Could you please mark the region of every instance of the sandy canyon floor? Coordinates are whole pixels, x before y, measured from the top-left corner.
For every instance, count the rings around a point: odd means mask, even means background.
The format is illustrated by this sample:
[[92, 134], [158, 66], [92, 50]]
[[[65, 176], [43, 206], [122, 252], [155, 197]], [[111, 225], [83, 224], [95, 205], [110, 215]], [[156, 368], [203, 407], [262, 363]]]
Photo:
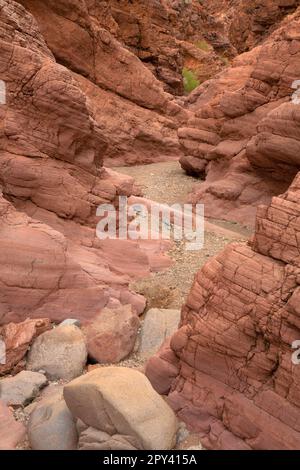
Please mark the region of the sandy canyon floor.
[[[181, 308], [185, 301], [190, 290], [194, 276], [207, 260], [218, 253], [228, 244], [235, 241], [246, 244], [248, 239], [251, 234], [251, 230], [239, 224], [212, 219], [206, 220], [204, 248], [198, 251], [187, 251], [185, 241], [174, 243], [168, 254], [174, 262], [169, 269], [155, 273], [151, 276], [133, 283], [130, 288], [146, 296], [147, 302], [147, 309], [152, 307], [163, 308]], [[201, 180], [187, 175], [181, 168], [177, 161], [161, 162], [148, 165], [139, 165], [131, 167], [117, 167], [116, 171], [133, 177], [140, 188], [145, 198], [164, 204], [187, 203], [189, 194], [195, 185], [201, 185]]]

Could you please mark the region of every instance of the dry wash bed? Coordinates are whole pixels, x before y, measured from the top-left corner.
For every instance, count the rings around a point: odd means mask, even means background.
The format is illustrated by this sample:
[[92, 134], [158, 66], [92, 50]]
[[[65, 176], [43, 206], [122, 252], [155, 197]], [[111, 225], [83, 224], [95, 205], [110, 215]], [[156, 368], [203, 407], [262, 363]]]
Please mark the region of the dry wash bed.
[[[185, 247], [185, 242], [175, 242], [169, 253], [173, 261], [172, 267], [163, 272], [155, 273], [150, 277], [133, 283], [130, 288], [146, 296], [148, 303], [148, 308], [156, 307], [165, 308], [181, 308], [189, 292], [195, 274], [208, 259], [218, 253], [230, 242], [237, 241], [246, 243], [250, 234], [248, 230], [234, 223], [215, 221], [206, 227], [204, 249], [197, 251], [188, 251]], [[198, 179], [186, 175], [177, 162], [163, 162], [147, 165], [142, 165], [131, 167], [121, 167], [114, 169], [118, 172], [132, 176], [140, 187], [145, 197], [159, 203], [170, 204], [187, 202], [188, 195], [192, 190], [194, 185], [201, 183]]]

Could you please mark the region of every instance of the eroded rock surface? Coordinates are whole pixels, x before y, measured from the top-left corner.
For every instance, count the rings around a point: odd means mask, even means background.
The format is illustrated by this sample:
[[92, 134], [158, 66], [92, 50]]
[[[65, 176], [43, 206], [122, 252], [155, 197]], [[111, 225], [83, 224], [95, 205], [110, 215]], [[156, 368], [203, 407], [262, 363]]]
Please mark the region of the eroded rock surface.
[[246, 0], [236, 0], [229, 9], [224, 11], [224, 2], [211, 2], [217, 4], [220, 10], [225, 13], [227, 21], [227, 30], [230, 42], [239, 52], [243, 52], [252, 48], [267, 37], [278, 25], [283, 18], [294, 12], [299, 5], [299, 0], [254, 0], [251, 4]]
[[[108, 146], [104, 130], [97, 123], [86, 96], [70, 71], [56, 62], [42, 35], [34, 18], [19, 4], [11, 0], [0, 0], [0, 29], [1, 79], [6, 83], [6, 105], [1, 105], [0, 112], [1, 125], [0, 158], [0, 208], [1, 227], [0, 238], [0, 324], [23, 321], [27, 318], [47, 317], [57, 322], [74, 316], [80, 320], [94, 317], [104, 306], [131, 304], [134, 311], [142, 313], [145, 303], [144, 299], [128, 290], [129, 282], [139, 276], [143, 277], [151, 272], [154, 258], [156, 269], [162, 245], [145, 252], [138, 242], [107, 240], [98, 240], [95, 231], [97, 206], [103, 203], [117, 204], [119, 194], [129, 195], [135, 192], [133, 180], [102, 168], [103, 157]], [[165, 109], [170, 99], [149, 71], [142, 89], [137, 88], [136, 92], [146, 99], [146, 88], [156, 96], [157, 105]], [[113, 50], [122, 57], [129, 57], [128, 74], [143, 67], [135, 57], [111, 39]], [[102, 51], [108, 61], [111, 54]]]
[[[146, 7], [139, 2], [106, 2], [63, 0], [56, 1], [22, 0], [21, 2], [35, 17], [47, 44], [57, 61], [72, 71], [75, 79], [88, 99], [96, 121], [108, 145], [105, 157], [106, 162], [112, 165], [123, 163], [132, 164], [138, 162], [143, 163], [180, 156], [181, 152], [176, 131], [176, 127], [186, 114], [169, 93], [165, 92], [163, 83], [182, 90], [181, 56], [176, 45], [170, 46], [175, 40], [174, 36], [166, 30], [174, 28], [171, 20], [173, 9], [165, 2], [148, 2]], [[157, 64], [153, 68], [147, 66], [151, 60]], [[132, 43], [130, 37], [138, 43], [136, 48]], [[142, 63], [143, 57], [148, 64]], [[186, 20], [191, 16], [190, 10]], [[158, 78], [164, 79], [162, 83]]]

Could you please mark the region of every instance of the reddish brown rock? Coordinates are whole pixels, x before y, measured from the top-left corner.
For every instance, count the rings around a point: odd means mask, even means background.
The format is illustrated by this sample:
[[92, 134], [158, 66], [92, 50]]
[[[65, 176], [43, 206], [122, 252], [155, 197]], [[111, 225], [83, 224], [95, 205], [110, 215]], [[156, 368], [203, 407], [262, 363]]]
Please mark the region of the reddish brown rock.
[[[140, 40], [143, 44], [141, 54], [146, 53], [147, 45], [152, 49], [151, 38], [155, 36], [159, 26], [151, 26], [151, 19], [153, 15], [161, 21], [168, 23], [170, 8], [164, 4], [162, 8], [165, 14], [158, 7], [157, 2], [150, 2], [147, 14], [139, 2], [121, 2], [106, 2], [63, 0], [58, 2], [22, 0], [21, 2], [35, 17], [48, 46], [58, 62], [64, 65], [74, 72], [74, 78], [88, 99], [89, 106], [108, 146], [105, 160], [107, 164], [116, 165], [121, 163], [132, 164], [136, 162], [144, 163], [175, 158], [181, 155], [176, 129], [178, 123], [185, 119], [186, 114], [169, 93], [165, 92], [161, 82], [152, 73], [153, 69], [143, 64], [135, 54], [138, 49], [127, 47], [126, 32], [126, 23], [131, 30], [131, 24], [144, 24], [143, 31], [147, 35], [147, 40]], [[181, 68], [177, 65], [178, 47], [172, 50], [173, 54], [169, 55], [171, 48], [159, 41], [159, 50], [165, 49], [163, 62], [170, 62], [164, 77], [176, 87], [182, 88]], [[176, 70], [175, 80], [172, 80], [172, 67]], [[164, 66], [158, 65], [157, 69], [163, 74]], [[139, 25], [133, 32], [138, 35]], [[122, 26], [118, 27], [118, 21], [122, 21]], [[155, 60], [150, 51], [150, 56]]]
[[229, 13], [229, 23], [230, 21], [229, 34], [230, 42], [236, 47], [239, 52], [243, 52], [250, 49], [269, 35], [276, 27], [284, 17], [292, 13], [299, 5], [299, 0], [254, 0], [249, 7], [248, 0], [241, 0], [236, 3]]
[[12, 413], [9, 408], [0, 401], [0, 450], [14, 450], [19, 443], [25, 438], [25, 429], [23, 425], [15, 420]]
[[[94, 0], [84, 1], [79, 3], [72, 0], [60, 0], [56, 2], [33, 0], [19, 0], [37, 19], [47, 43], [59, 62], [99, 83], [100, 58], [103, 59], [97, 48], [96, 39], [103, 36], [106, 30], [105, 38], [115, 38], [125, 48], [133, 53], [157, 79], [163, 83], [165, 90], [177, 94], [183, 94], [182, 69], [184, 65], [185, 54], [189, 54], [188, 48], [192, 48], [201, 54], [201, 49], [194, 46], [202, 36], [203, 30], [223, 31], [222, 26], [214, 21], [214, 16], [207, 13], [207, 9], [202, 6], [199, 1], [183, 2], [179, 0], [166, 0], [162, 1], [148, 0], [146, 4], [136, 0], [112, 0], [99, 2]], [[109, 90], [115, 84], [113, 79], [106, 83]], [[117, 70], [117, 64], [107, 69], [113, 73]], [[123, 86], [127, 86], [131, 80], [126, 79]], [[225, 48], [231, 46], [222, 42]]]
[[108, 142], [108, 146], [105, 156], [105, 165], [110, 166], [114, 166], [126, 164], [129, 165], [143, 163], [147, 163], [177, 159], [182, 153], [180, 149], [177, 133], [177, 127], [172, 117], [164, 116], [160, 114], [155, 110], [145, 108], [108, 90], [100, 88], [84, 77], [77, 74], [74, 76], [80, 85], [81, 88], [88, 97], [90, 106], [94, 113], [96, 120]]
[[[141, 62], [138, 58], [113, 37], [111, 33], [102, 26], [101, 20], [104, 4], [100, 2], [90, 2], [86, 1], [76, 2], [72, 0], [59, 0], [58, 2], [33, 0], [22, 0], [22, 4], [34, 15], [41, 29], [42, 34], [49, 48], [53, 53], [58, 62], [63, 64], [72, 70], [86, 76], [97, 85], [110, 90], [143, 106], [159, 110], [167, 111], [168, 95], [164, 92], [160, 83], [153, 75]], [[132, 87], [132, 78], [137, 82], [139, 86]]]
[[[81, 88], [88, 98], [96, 120], [109, 146], [104, 158], [106, 165], [144, 163], [179, 158], [182, 154], [176, 131], [179, 124], [184, 124], [190, 114], [181, 107], [181, 100], [175, 100], [168, 92], [178, 95], [183, 94], [183, 82], [182, 71], [184, 67], [193, 70], [201, 83], [215, 75], [229, 65], [228, 57], [234, 56], [236, 51], [229, 42], [229, 34], [221, 19], [215, 20], [216, 11], [210, 11], [198, 1], [184, 2], [180, 0], [149, 1], [145, 4], [138, 0], [124, 1], [111, 0], [106, 2], [62, 0], [56, 2], [40, 0], [18, 0], [35, 17], [47, 44], [57, 61], [72, 71]], [[228, 8], [218, 3], [224, 17]]]
[[[300, 20], [300, 12], [299, 7], [294, 14], [289, 16], [261, 45], [237, 57], [229, 68], [214, 79], [204, 83], [187, 99], [187, 108], [195, 113], [178, 132], [181, 144], [186, 156], [181, 158], [182, 167], [189, 173], [205, 175], [205, 181], [195, 189], [191, 197], [192, 202], [204, 202], [207, 216], [234, 220], [253, 226], [257, 204], [269, 204], [272, 196], [285, 192], [299, 169], [299, 144], [300, 138], [298, 122], [299, 106], [292, 101], [294, 92], [293, 83], [300, 77], [300, 45], [298, 32]], [[291, 6], [295, 6], [297, 2], [291, 2]]]
[[253, 0], [250, 5], [248, 0], [232, 0], [229, 5], [228, 0], [210, 0], [205, 3], [205, 9], [208, 17], [214, 19], [214, 23], [212, 28], [207, 28], [206, 37], [215, 48], [223, 48], [229, 45], [239, 53], [247, 51], [261, 43], [275, 30], [283, 19], [295, 11], [299, 5], [299, 0]]
[[[85, 96], [71, 72], [56, 63], [42, 36], [34, 19], [22, 6], [11, 0], [0, 0], [0, 20], [1, 79], [5, 81], [7, 104], [0, 107], [1, 136], [0, 149], [0, 188], [4, 194], [0, 198], [1, 240], [0, 267], [0, 324], [23, 321], [27, 318], [48, 318], [58, 322], [66, 318], [88, 319], [99, 313], [102, 308], [130, 304], [136, 313], [141, 313], [145, 305], [145, 299], [129, 290], [128, 285], [133, 279], [146, 276], [160, 265], [160, 254], [164, 249], [162, 243], [144, 250], [144, 244], [137, 241], [99, 240], [96, 236], [95, 226], [99, 220], [96, 216], [97, 207], [103, 203], [117, 204], [119, 194], [129, 195], [136, 192], [132, 178], [119, 177], [114, 173], [103, 168], [102, 163], [107, 146], [106, 137], [95, 121], [95, 117]], [[119, 58], [129, 57], [128, 73], [138, 70], [142, 73], [139, 62], [112, 39], [112, 47]], [[170, 99], [149, 71], [148, 76], [150, 91], [161, 90], [157, 96], [157, 106], [164, 107]], [[146, 90], [135, 90], [146, 98]], [[161, 267], [165, 262], [165, 257], [161, 256]], [[103, 51], [108, 61], [110, 55]]]
[[42, 333], [51, 328], [50, 319], [40, 319], [34, 320], [28, 319], [23, 322], [18, 324], [14, 323], [10, 323], [0, 328], [0, 338], [4, 341], [6, 350], [6, 363], [0, 366], [0, 374], [4, 374], [12, 371], [17, 372], [21, 366], [22, 368], [23, 363], [19, 364], [25, 356], [34, 339]]
[[268, 256], [281, 261], [289, 265], [293, 265], [300, 267], [299, 249], [300, 213], [299, 201], [300, 181], [300, 175], [298, 174], [287, 192], [281, 196], [272, 199], [270, 206], [258, 206], [255, 235], [252, 244], [254, 250]]
[[271, 206], [259, 206], [255, 236], [250, 247], [236, 244], [230, 245], [216, 257], [207, 263], [197, 275], [186, 304], [183, 308], [180, 328], [171, 339], [170, 345], [149, 361], [145, 372], [158, 392], [168, 394], [168, 400], [180, 417], [202, 434], [204, 447], [219, 449], [298, 449], [300, 444], [300, 429], [298, 423], [300, 404], [300, 366], [292, 361], [293, 350], [292, 343], [300, 338], [299, 305], [299, 280], [300, 270], [298, 236], [299, 232], [300, 190], [298, 175], [288, 191], [282, 196], [273, 198]]
[[83, 331], [86, 337], [87, 343], [87, 348], [90, 358], [99, 363], [117, 363], [128, 356], [132, 351], [135, 344], [140, 323], [138, 316], [132, 312], [131, 306], [128, 305], [118, 309], [103, 309], [100, 314], [96, 316], [93, 320], [83, 325]]
[[[183, 92], [182, 70], [184, 66], [193, 69], [202, 83], [229, 65], [229, 58], [258, 44], [280, 24], [281, 19], [296, 9], [299, 4], [298, 0], [285, 2], [266, 0], [249, 8], [247, 2], [238, 0], [228, 7], [225, 1], [210, 1], [204, 6], [198, 1], [184, 2], [180, 0], [148, 1], [146, 5], [137, 0], [120, 2], [113, 0], [106, 2], [63, 0], [57, 2], [37, 0], [18, 0], [35, 16], [47, 45], [58, 62], [72, 70], [83, 91], [89, 98], [97, 122], [108, 144], [108, 151], [104, 158], [108, 165], [143, 163], [182, 157], [176, 132], [179, 123], [186, 125], [189, 115], [165, 90], [178, 94]], [[262, 105], [269, 101], [263, 95], [262, 84], [260, 92], [250, 83], [249, 103]], [[182, 161], [186, 168], [187, 158], [195, 157], [194, 152], [207, 154], [211, 148], [201, 144], [201, 149], [195, 149], [193, 144], [185, 142], [192, 153], [185, 154]], [[242, 110], [243, 105], [237, 103], [238, 97], [232, 108]], [[241, 74], [234, 64], [235, 74]], [[195, 168], [199, 173], [199, 164]]]

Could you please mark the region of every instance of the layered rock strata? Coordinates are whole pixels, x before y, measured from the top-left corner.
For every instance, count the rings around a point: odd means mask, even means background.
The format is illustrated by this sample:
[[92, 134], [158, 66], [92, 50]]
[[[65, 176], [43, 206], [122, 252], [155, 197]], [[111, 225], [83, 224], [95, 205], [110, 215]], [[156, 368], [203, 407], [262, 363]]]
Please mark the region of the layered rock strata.
[[299, 283], [300, 275], [299, 251], [300, 209], [300, 174], [283, 196], [273, 198], [270, 206], [259, 206], [255, 234], [250, 246], [235, 244], [231, 245], [204, 266], [197, 274], [192, 288], [182, 312], [180, 328], [158, 354], [148, 361], [146, 374], [158, 392], [168, 395], [168, 401], [181, 418], [203, 434], [203, 446], [216, 449], [298, 449], [300, 444], [300, 431], [298, 420], [300, 405], [299, 385], [300, 381], [299, 349], [295, 349], [300, 339]]
[[[122, 305], [131, 305], [135, 313], [142, 313], [146, 299], [129, 291], [128, 285], [131, 280], [147, 274], [165, 264], [166, 259], [160, 255], [162, 246], [158, 243], [146, 251], [140, 246], [144, 243], [130, 241], [100, 240], [96, 237], [97, 207], [105, 202], [117, 206], [119, 194], [128, 195], [135, 193], [133, 180], [102, 168], [103, 158], [108, 145], [104, 133], [98, 125], [89, 103], [71, 72], [56, 62], [52, 53], [47, 46], [33, 17], [19, 4], [11, 0], [0, 0], [0, 17], [1, 83], [5, 85], [5, 103], [0, 106], [0, 217], [1, 221], [0, 240], [0, 324], [23, 321], [27, 318], [48, 318], [58, 322], [66, 318], [88, 319], [97, 314], [106, 306], [116, 308]], [[163, 103], [164, 97], [163, 93], [156, 98]]]

